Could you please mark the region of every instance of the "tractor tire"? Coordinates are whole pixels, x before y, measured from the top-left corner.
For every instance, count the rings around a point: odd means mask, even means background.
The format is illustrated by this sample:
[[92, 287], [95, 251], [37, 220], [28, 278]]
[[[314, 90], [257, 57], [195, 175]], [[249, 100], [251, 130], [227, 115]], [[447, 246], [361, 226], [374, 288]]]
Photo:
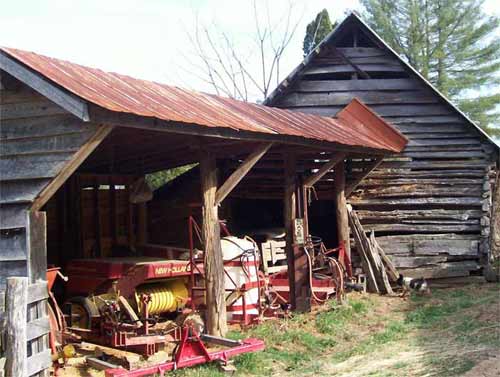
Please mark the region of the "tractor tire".
[[[100, 316], [99, 310], [95, 304], [90, 298], [81, 296], [76, 296], [69, 299], [67, 303], [71, 304], [71, 327], [86, 329], [91, 329], [91, 321], [92, 317]], [[77, 315], [79, 317], [76, 319], [72, 318]]]

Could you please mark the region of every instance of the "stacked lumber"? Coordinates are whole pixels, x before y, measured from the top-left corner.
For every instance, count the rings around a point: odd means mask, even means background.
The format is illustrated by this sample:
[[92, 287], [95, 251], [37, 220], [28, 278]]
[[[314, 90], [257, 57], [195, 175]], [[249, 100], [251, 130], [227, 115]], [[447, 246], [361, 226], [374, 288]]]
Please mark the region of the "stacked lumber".
[[361, 264], [367, 278], [367, 287], [369, 292], [394, 295], [389, 279], [395, 282], [399, 275], [391, 261], [377, 242], [373, 230], [368, 238], [365, 231], [360, 222], [357, 214], [349, 204], [348, 209], [349, 222], [358, 253], [361, 259]]

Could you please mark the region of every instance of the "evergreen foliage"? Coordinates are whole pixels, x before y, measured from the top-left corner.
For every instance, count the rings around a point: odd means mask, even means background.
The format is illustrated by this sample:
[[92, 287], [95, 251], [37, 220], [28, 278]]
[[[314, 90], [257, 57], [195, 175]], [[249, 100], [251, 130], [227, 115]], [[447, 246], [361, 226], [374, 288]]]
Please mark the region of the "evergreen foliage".
[[146, 175], [146, 181], [152, 190], [156, 190], [170, 181], [192, 169], [192, 168], [198, 164], [192, 164], [165, 170], [149, 174]]
[[493, 126], [499, 126], [499, 113], [500, 91], [498, 87], [500, 80], [499, 72], [500, 64], [500, 38], [494, 35], [498, 31], [499, 17], [485, 15], [482, 9], [484, 0], [360, 0], [366, 11], [365, 17], [370, 25], [387, 43], [445, 95], [453, 101], [467, 114], [484, 129], [491, 134], [500, 135], [500, 130]]
[[308, 55], [316, 46], [320, 42], [332, 31], [334, 26], [331, 21], [327, 10], [323, 9], [322, 11], [318, 13], [315, 19], [307, 25], [306, 30], [306, 34], [304, 38], [303, 47], [304, 57]]

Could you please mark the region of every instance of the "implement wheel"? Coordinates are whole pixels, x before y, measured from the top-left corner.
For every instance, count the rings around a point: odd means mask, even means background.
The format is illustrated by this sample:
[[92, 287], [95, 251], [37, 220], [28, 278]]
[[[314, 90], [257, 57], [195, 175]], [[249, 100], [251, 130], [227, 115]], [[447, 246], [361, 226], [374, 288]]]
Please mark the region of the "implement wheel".
[[77, 328], [86, 329], [90, 329], [91, 325], [91, 321], [92, 317], [100, 316], [99, 310], [93, 301], [87, 297], [80, 296], [76, 296], [69, 299], [68, 301], [71, 305], [71, 326]]

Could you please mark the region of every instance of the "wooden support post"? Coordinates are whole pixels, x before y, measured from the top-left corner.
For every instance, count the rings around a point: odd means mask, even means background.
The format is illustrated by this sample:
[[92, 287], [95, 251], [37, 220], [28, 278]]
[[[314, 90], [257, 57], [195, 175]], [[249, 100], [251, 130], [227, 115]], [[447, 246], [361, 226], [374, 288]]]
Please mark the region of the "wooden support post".
[[[309, 269], [310, 267], [308, 257], [304, 249], [303, 245], [299, 244], [298, 240], [294, 238], [293, 242], [294, 244], [293, 250], [294, 254], [294, 279], [295, 301], [296, 305], [294, 310], [301, 312], [309, 312], [311, 309], [311, 287], [309, 277]], [[305, 241], [309, 234], [308, 231], [308, 207], [306, 191], [301, 176], [299, 176], [296, 189], [296, 204], [297, 218], [302, 218], [303, 235]], [[294, 229], [294, 236], [298, 229]]]
[[97, 183], [93, 188], [93, 209], [94, 219], [95, 241], [96, 246], [94, 250], [93, 257], [100, 257], [104, 256], [103, 253], [103, 248], [102, 235], [100, 210], [99, 195], [99, 186]]
[[7, 279], [6, 294], [6, 331], [7, 335], [6, 344], [6, 361], [5, 368], [6, 376], [27, 376], [27, 316], [28, 294], [28, 278], [24, 277], [12, 277]]
[[111, 179], [109, 186], [110, 187], [109, 192], [109, 198], [110, 208], [109, 212], [110, 232], [112, 241], [111, 245], [112, 245], [111, 249], [116, 246], [117, 242], [118, 233], [117, 226], [117, 216], [116, 209], [117, 211], [116, 198], [116, 187]]
[[215, 197], [215, 205], [219, 205], [230, 193], [236, 186], [245, 176], [250, 170], [260, 159], [269, 149], [272, 145], [272, 143], [267, 143], [261, 145], [244, 160], [241, 164], [227, 179], [224, 183], [217, 191]]
[[485, 277], [487, 281], [494, 282], [500, 281], [500, 171], [497, 171], [496, 176], [495, 184], [493, 189], [490, 227], [490, 247], [488, 259], [485, 269]]
[[130, 202], [130, 197], [131, 193], [130, 188], [130, 184], [126, 187], [127, 193], [127, 229], [128, 243], [130, 250], [136, 251], [135, 250], [135, 242], [136, 238], [134, 226], [134, 212], [135, 206], [134, 204]]
[[346, 253], [351, 261], [350, 233], [349, 230], [349, 224], [345, 191], [345, 165], [344, 161], [340, 161], [335, 167], [334, 176], [334, 189], [335, 201], [336, 217], [338, 241], [344, 243]]
[[284, 226], [286, 234], [286, 245], [285, 247], [287, 259], [289, 286], [289, 300], [293, 310], [296, 308], [295, 286], [295, 272], [293, 241], [293, 222], [296, 216], [295, 178], [296, 170], [296, 156], [291, 153], [286, 153], [284, 157], [284, 173], [285, 177], [284, 186], [284, 208], [283, 212], [284, 220]]
[[203, 198], [203, 224], [202, 228], [204, 241], [204, 254], [206, 314], [206, 324], [208, 333], [212, 335], [224, 336], [227, 331], [227, 321], [226, 314], [224, 272], [223, 259], [220, 240], [220, 228], [218, 216], [218, 207], [215, 200], [217, 188], [217, 177], [215, 156], [211, 153], [207, 151], [201, 151], [200, 164], [201, 186], [201, 190]]

